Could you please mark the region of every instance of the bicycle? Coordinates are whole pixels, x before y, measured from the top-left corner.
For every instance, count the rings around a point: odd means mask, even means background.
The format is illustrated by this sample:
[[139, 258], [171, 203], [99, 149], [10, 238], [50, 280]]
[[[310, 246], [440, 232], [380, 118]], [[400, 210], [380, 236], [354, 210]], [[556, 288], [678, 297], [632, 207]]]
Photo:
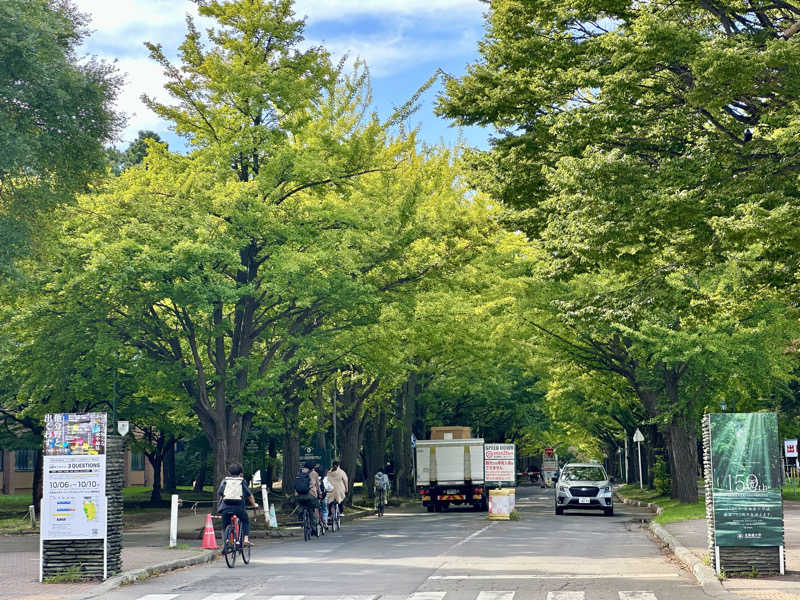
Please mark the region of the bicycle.
[[339, 503], [334, 501], [329, 504], [329, 515], [331, 523], [331, 531], [336, 532], [340, 530], [341, 524], [341, 515], [340, 510]]
[[231, 515], [231, 521], [225, 528], [223, 535], [223, 542], [222, 553], [229, 568], [234, 568], [236, 561], [237, 552], [241, 554], [242, 560], [245, 565], [250, 562], [251, 549], [250, 544], [243, 544], [243, 529], [240, 525], [240, 519], [235, 515]]
[[304, 541], [309, 541], [312, 536], [318, 535], [318, 528], [321, 526], [318, 518], [315, 526], [314, 521], [314, 511], [304, 507], [302, 510], [302, 524], [304, 536]]
[[382, 517], [384, 513], [385, 501], [385, 489], [381, 487], [376, 486], [375, 489], [376, 506], [377, 516]]

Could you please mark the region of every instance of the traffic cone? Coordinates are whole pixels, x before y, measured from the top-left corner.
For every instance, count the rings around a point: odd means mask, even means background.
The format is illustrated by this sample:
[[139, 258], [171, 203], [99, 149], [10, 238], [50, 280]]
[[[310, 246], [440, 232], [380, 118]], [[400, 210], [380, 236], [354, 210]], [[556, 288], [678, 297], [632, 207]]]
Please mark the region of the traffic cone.
[[212, 521], [212, 515], [208, 513], [204, 530], [201, 547], [204, 549], [210, 549], [214, 550], [218, 549]]

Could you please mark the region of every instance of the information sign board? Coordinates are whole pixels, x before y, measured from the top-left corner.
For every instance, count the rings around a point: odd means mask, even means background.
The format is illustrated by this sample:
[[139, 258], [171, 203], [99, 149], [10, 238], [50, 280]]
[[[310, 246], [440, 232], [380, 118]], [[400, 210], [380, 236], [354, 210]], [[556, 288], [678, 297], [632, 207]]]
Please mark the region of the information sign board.
[[64, 539], [101, 539], [106, 537], [106, 507], [105, 503], [106, 459], [105, 455], [107, 427], [105, 412], [84, 414], [49, 414], [45, 416], [44, 459], [41, 536], [43, 540]]
[[711, 451], [715, 546], [783, 546], [783, 522], [781, 488], [782, 463], [780, 453], [777, 419], [776, 413], [722, 413], [710, 415]]
[[784, 453], [785, 457], [790, 458], [798, 458], [798, 439], [785, 439], [784, 442]]
[[488, 483], [505, 483], [513, 485], [516, 483], [515, 454], [515, 444], [484, 444], [484, 463], [485, 481]]

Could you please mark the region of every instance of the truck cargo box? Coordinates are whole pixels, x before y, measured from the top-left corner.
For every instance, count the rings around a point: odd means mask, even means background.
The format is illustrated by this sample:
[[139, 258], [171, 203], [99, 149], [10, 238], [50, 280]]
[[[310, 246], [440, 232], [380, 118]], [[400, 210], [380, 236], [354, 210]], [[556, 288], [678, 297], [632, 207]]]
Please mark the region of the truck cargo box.
[[471, 439], [471, 427], [455, 426], [432, 427], [430, 433], [430, 440], [440, 440], [463, 439]]
[[452, 485], [463, 484], [468, 481], [482, 484], [484, 480], [484, 440], [480, 438], [440, 440], [418, 440], [416, 447], [416, 485], [428, 485], [434, 482], [440, 485]]

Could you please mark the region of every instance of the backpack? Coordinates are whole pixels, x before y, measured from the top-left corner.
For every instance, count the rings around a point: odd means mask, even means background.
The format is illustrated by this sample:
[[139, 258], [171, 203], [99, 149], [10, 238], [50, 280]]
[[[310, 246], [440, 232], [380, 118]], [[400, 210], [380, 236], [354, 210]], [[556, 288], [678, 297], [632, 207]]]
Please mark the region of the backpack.
[[226, 477], [224, 481], [225, 485], [222, 496], [226, 504], [241, 503], [243, 500], [243, 479], [238, 477]]
[[309, 473], [301, 470], [296, 477], [295, 488], [296, 493], [303, 495], [310, 493], [310, 477]]

